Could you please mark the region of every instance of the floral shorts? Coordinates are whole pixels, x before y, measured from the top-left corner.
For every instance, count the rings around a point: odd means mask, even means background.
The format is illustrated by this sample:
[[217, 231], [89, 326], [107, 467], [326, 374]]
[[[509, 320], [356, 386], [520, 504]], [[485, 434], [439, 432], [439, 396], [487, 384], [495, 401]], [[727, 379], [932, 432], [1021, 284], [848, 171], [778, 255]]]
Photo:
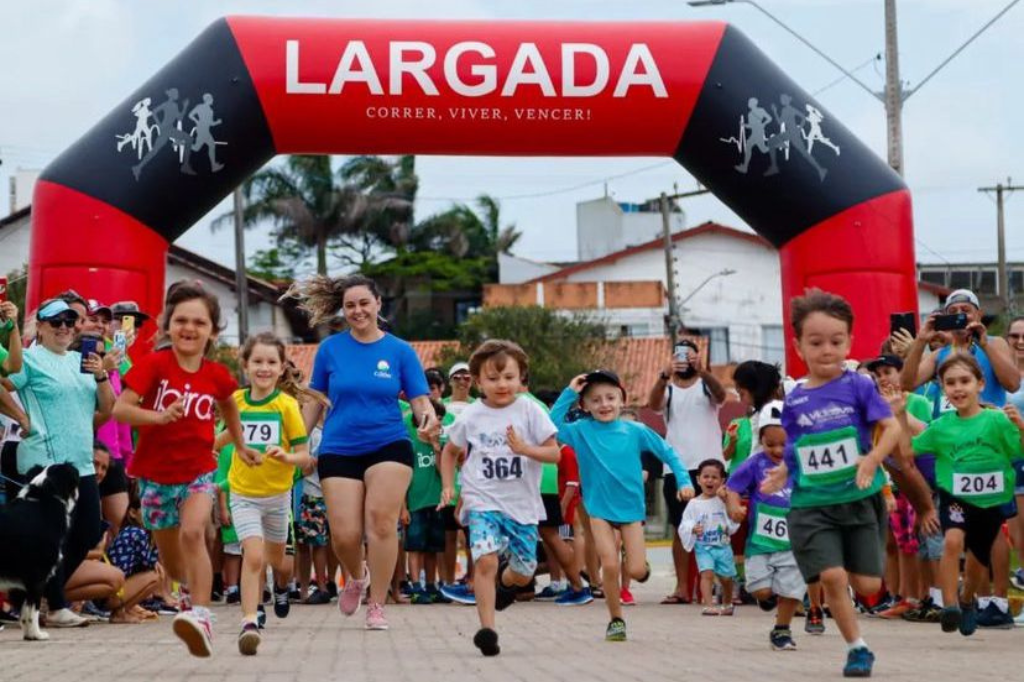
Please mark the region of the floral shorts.
[[509, 566], [515, 573], [525, 576], [533, 576], [537, 567], [537, 557], [536, 550], [539, 537], [537, 526], [519, 523], [502, 513], [495, 511], [468, 511], [469, 540], [472, 557], [476, 560], [485, 555], [495, 553], [508, 555]]
[[916, 523], [916, 513], [904, 494], [896, 494], [896, 509], [889, 516], [889, 524], [900, 553], [910, 556], [916, 555], [919, 551], [919, 538], [915, 527]]
[[191, 495], [208, 494], [216, 503], [217, 497], [217, 488], [214, 482], [214, 472], [207, 472], [189, 483], [177, 484], [163, 484], [145, 479], [139, 479], [139, 492], [144, 526], [150, 530], [163, 530], [180, 526], [180, 507]]
[[297, 543], [313, 547], [323, 547], [327, 545], [329, 538], [326, 506], [324, 498], [307, 495], [302, 495], [299, 516], [295, 523], [295, 534]]

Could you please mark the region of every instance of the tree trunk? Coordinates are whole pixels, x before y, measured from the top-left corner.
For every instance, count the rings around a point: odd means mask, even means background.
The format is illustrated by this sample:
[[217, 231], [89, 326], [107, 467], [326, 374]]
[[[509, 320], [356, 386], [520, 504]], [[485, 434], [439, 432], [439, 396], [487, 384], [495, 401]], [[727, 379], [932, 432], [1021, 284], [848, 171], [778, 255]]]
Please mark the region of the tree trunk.
[[326, 259], [327, 255], [327, 238], [326, 231], [322, 230], [317, 233], [317, 244], [316, 248], [317, 252], [317, 273], [322, 276], [327, 276], [327, 263]]

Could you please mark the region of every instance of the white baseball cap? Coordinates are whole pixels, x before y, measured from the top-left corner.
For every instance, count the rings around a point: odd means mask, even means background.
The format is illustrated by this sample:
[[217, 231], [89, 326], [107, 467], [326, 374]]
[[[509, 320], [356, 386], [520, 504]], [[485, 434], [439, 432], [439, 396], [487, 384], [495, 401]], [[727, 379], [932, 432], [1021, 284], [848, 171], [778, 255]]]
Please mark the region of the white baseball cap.
[[959, 289], [952, 292], [947, 298], [945, 304], [946, 310], [951, 305], [959, 303], [970, 303], [976, 308], [980, 310], [981, 307], [978, 298], [975, 293], [967, 289]]
[[764, 405], [759, 413], [758, 420], [758, 426], [759, 434], [766, 426], [782, 426], [781, 421], [781, 416], [783, 408], [783, 402], [779, 400], [775, 400]]
[[470, 371], [470, 367], [468, 363], [464, 362], [456, 362], [450, 369], [448, 373], [448, 377], [449, 379], [458, 373], [463, 371], [468, 372]]

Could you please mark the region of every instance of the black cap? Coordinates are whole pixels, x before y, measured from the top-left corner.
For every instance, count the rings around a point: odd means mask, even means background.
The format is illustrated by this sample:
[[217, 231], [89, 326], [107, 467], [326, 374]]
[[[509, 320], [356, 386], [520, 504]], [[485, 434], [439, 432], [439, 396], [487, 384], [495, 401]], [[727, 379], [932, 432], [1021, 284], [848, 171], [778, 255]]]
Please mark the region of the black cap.
[[895, 355], [882, 355], [870, 361], [865, 365], [869, 371], [873, 372], [878, 368], [884, 366], [892, 367], [898, 370], [902, 370], [903, 366], [903, 360]]
[[622, 391], [624, 400], [626, 396], [626, 391], [619, 377], [614, 371], [601, 369], [597, 369], [586, 374], [584, 381], [584, 387], [581, 393], [585, 393], [588, 387], [592, 384], [611, 384], [617, 387]]
[[141, 311], [138, 304], [134, 301], [129, 300], [127, 301], [121, 301], [113, 304], [110, 308], [113, 317], [132, 316], [136, 317], [136, 322], [140, 324], [151, 318], [149, 315]]

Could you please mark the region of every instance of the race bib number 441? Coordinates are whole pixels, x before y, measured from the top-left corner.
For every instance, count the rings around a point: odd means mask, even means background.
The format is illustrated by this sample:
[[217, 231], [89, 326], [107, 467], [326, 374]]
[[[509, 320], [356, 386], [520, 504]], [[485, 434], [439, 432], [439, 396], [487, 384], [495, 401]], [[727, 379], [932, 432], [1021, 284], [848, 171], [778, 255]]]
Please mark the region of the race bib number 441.
[[861, 455], [855, 430], [851, 433], [838, 432], [831, 438], [824, 438], [817, 442], [797, 443], [795, 450], [800, 466], [801, 477], [809, 484], [824, 484], [841, 482], [855, 477], [857, 465]]

